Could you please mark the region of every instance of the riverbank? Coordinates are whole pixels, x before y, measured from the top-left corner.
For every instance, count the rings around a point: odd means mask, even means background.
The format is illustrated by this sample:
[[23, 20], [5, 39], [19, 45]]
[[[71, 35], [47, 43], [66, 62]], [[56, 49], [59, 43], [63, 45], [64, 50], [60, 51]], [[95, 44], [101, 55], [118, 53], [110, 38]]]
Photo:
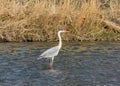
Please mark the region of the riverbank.
[[[57, 31], [60, 29], [69, 29], [70, 33], [64, 34], [63, 35], [63, 40], [68, 41], [98, 41], [109, 40], [107, 41], [116, 40], [120, 40], [120, 35], [119, 33], [120, 29], [119, 24], [120, 26], [120, 10], [119, 12], [120, 6], [120, 1], [118, 0], [98, 0], [88, 0], [90, 1], [82, 0], [83, 1], [77, 0], [66, 0], [62, 1], [56, 0], [31, 0], [27, 1], [27, 0], [22, 1], [12, 0], [5, 0], [7, 1], [0, 0], [0, 41], [3, 42], [18, 42], [47, 41], [56, 41], [58, 40], [57, 35]], [[105, 22], [108, 21], [110, 22]]]

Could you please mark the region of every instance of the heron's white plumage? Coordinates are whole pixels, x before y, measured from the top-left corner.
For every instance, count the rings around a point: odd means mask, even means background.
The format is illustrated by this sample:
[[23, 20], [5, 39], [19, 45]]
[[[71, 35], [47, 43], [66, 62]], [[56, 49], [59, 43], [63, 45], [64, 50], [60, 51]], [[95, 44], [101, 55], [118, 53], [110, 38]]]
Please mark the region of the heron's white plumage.
[[57, 55], [59, 51], [59, 46], [54, 46], [56, 47], [53, 47], [47, 50], [40, 55], [40, 57], [49, 58], [49, 57], [53, 57]]

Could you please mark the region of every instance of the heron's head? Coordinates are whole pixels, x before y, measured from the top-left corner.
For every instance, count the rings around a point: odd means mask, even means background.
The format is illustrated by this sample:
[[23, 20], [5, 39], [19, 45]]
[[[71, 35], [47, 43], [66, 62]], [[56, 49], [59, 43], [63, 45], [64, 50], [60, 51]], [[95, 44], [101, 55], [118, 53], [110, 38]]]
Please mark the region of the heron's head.
[[70, 32], [67, 30], [59, 30], [60, 34], [62, 32]]

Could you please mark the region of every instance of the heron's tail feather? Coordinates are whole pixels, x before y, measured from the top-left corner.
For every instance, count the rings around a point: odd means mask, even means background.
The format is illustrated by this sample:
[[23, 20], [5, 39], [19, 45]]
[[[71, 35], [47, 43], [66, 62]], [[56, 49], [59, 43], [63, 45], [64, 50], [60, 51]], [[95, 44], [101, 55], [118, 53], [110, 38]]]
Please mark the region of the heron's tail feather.
[[43, 56], [40, 56], [36, 59], [38, 60], [43, 58]]

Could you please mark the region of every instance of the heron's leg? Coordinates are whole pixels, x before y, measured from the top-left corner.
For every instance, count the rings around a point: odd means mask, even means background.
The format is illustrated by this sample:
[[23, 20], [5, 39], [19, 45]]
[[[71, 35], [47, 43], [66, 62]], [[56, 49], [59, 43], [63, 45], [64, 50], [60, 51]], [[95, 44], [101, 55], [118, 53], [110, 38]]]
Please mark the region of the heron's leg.
[[53, 67], [54, 57], [52, 57], [50, 63], [50, 67], [52, 70]]

